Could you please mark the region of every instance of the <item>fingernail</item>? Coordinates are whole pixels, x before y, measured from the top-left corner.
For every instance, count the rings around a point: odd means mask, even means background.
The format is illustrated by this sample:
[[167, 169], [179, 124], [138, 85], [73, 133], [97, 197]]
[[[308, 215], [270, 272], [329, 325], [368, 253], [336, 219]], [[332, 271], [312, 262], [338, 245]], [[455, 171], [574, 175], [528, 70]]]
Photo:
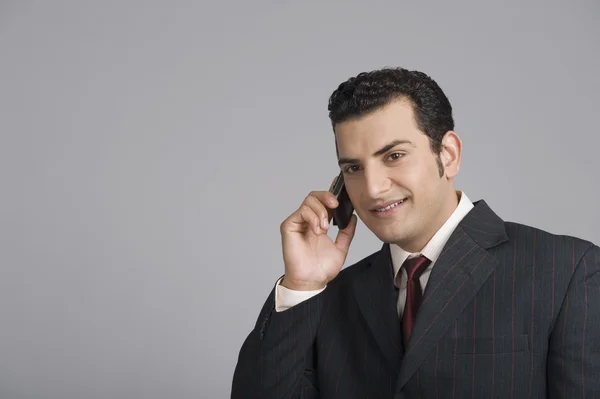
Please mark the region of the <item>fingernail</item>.
[[328, 219], [326, 218], [324, 218], [323, 221], [324, 228], [327, 229], [329, 224]]

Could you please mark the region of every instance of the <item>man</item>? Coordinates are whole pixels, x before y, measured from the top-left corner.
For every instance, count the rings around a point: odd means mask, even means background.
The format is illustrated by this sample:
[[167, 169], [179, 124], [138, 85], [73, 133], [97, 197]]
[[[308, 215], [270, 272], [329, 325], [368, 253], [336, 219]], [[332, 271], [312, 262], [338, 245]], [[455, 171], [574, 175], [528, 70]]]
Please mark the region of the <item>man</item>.
[[330, 192], [313, 191], [281, 225], [285, 274], [277, 282], [261, 310], [256, 325], [243, 344], [233, 378], [232, 398], [561, 398], [600, 397], [600, 247], [576, 237], [553, 234], [521, 224], [502, 221], [483, 200], [473, 202], [453, 185], [461, 163], [462, 144], [454, 129], [451, 105], [438, 85], [424, 73], [397, 68], [363, 73], [341, 84], [330, 98], [329, 109], [347, 192], [361, 220], [384, 243], [381, 250], [341, 271], [356, 228], [356, 215], [334, 241], [325, 233], [330, 227], [327, 210], [339, 205]]

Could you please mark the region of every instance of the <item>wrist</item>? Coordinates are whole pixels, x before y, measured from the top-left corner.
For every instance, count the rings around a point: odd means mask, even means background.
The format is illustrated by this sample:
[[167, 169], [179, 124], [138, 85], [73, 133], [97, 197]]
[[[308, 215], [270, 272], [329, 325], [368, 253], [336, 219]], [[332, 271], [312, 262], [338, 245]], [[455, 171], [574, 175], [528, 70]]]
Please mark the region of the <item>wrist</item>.
[[288, 289], [296, 291], [313, 291], [320, 290], [326, 287], [326, 282], [299, 282], [288, 279], [284, 278], [280, 281], [280, 285]]

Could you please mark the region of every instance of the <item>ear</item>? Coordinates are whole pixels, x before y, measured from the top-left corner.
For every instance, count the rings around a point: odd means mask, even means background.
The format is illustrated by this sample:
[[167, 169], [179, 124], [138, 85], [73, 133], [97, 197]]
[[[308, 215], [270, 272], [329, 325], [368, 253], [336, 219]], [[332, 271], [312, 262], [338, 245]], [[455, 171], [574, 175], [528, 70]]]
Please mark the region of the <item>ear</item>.
[[461, 161], [462, 143], [458, 135], [453, 131], [448, 131], [444, 136], [442, 140], [441, 147], [440, 158], [445, 171], [446, 179], [453, 179], [459, 172]]

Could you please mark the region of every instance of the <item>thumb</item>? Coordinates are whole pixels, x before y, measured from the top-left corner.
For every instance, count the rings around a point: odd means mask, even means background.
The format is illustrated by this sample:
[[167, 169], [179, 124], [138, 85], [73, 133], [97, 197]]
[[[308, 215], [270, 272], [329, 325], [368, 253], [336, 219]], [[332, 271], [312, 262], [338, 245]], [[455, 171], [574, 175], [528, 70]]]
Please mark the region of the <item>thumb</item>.
[[339, 231], [336, 237], [335, 244], [337, 248], [345, 253], [347, 253], [355, 233], [357, 224], [357, 215], [353, 214], [348, 225], [344, 229]]

